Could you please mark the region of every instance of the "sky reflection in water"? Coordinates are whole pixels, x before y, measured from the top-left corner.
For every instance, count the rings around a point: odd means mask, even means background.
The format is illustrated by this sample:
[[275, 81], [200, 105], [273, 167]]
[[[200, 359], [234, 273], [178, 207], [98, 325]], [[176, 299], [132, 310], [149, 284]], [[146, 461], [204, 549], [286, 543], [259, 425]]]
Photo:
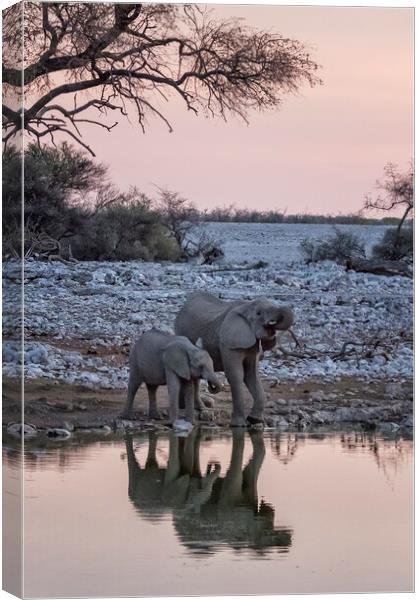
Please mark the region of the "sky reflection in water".
[[[28, 444], [25, 456], [25, 595], [32, 596], [223, 594], [364, 591], [407, 591], [412, 589], [413, 506], [412, 441], [405, 439], [384, 439], [372, 433], [337, 433], [333, 434], [238, 432], [219, 434], [195, 431], [187, 438], [152, 433], [98, 441], [74, 439], [69, 444], [46, 441], [44, 446]], [[18, 455], [6, 439], [5, 467], [13, 470]]]

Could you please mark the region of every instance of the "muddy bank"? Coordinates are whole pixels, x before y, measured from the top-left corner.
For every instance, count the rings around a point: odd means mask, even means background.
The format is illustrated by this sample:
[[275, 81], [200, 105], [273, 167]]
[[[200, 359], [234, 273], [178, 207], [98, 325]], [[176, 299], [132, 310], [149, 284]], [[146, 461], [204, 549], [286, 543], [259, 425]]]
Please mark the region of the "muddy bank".
[[[299, 431], [320, 427], [339, 429], [349, 426], [388, 433], [411, 430], [413, 425], [413, 391], [411, 382], [400, 383], [380, 380], [374, 383], [348, 377], [339, 381], [322, 383], [312, 380], [294, 384], [267, 379], [263, 383], [267, 394], [266, 427]], [[58, 428], [73, 433], [79, 431], [103, 434], [128, 429], [142, 430], [155, 428], [164, 429], [167, 425], [167, 391], [163, 386], [158, 392], [158, 401], [163, 419], [158, 421], [150, 421], [147, 417], [147, 394], [145, 388], [138, 391], [133, 419], [129, 421], [120, 419], [119, 415], [125, 399], [124, 390], [94, 390], [78, 385], [72, 385], [46, 379], [28, 380], [25, 385], [25, 422], [34, 426], [34, 435]], [[197, 424], [215, 428], [229, 427], [231, 408], [230, 394], [227, 390], [215, 396], [206, 393], [214, 402], [214, 407], [197, 416]], [[3, 426], [21, 422], [21, 397], [19, 381], [15, 379], [3, 379]], [[248, 398], [248, 408], [252, 402]]]

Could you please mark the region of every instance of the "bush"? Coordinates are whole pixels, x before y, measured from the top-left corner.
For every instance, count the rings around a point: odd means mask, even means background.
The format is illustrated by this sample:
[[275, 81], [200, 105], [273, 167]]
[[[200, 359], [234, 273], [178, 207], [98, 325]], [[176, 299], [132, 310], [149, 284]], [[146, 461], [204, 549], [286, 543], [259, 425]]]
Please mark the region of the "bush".
[[[25, 174], [24, 197], [25, 208], [24, 231], [25, 242], [24, 253], [26, 257], [48, 258], [53, 254], [63, 259], [92, 260], [166, 260], [177, 261], [184, 257], [183, 244], [186, 232], [194, 225], [186, 219], [194, 217], [192, 205], [174, 193], [164, 191], [160, 202], [156, 203], [134, 188], [123, 194], [107, 181], [107, 167], [95, 163], [82, 152], [66, 144], [56, 147], [40, 146], [31, 143], [25, 150]], [[17, 149], [9, 148], [3, 152], [3, 250], [4, 258], [21, 255], [21, 155]]]
[[[61, 240], [71, 236], [82, 228], [87, 215], [84, 207], [77, 200], [92, 193], [104, 178], [106, 174], [106, 168], [100, 164], [96, 164], [82, 152], [74, 149], [64, 143], [57, 147], [40, 147], [34, 143], [25, 148], [24, 219], [25, 253], [36, 252], [39, 239], [51, 239], [60, 244]], [[21, 160], [20, 150], [10, 147], [3, 152], [3, 250], [5, 254], [19, 255], [21, 250], [21, 188], [20, 184]]]
[[396, 260], [407, 259], [412, 260], [413, 256], [413, 226], [411, 225], [402, 227], [398, 233], [398, 228], [386, 229], [380, 242], [373, 247], [373, 257], [375, 258], [387, 260]]
[[354, 234], [335, 229], [334, 234], [324, 240], [316, 240], [304, 239], [301, 243], [301, 250], [305, 258], [307, 263], [323, 261], [324, 260], [330, 260], [341, 264], [352, 258], [361, 258], [365, 257], [365, 250], [364, 245], [358, 237]]
[[126, 194], [118, 194], [113, 198], [108, 189], [106, 202], [102, 202], [85, 221], [83, 229], [69, 240], [72, 254], [77, 260], [144, 260], [148, 261], [161, 260], [178, 260], [181, 254], [180, 249], [176, 241], [161, 222], [161, 215], [154, 209], [151, 200], [133, 188]]
[[198, 235], [184, 241], [183, 251], [185, 256], [189, 259], [198, 259], [201, 263], [210, 265], [222, 258], [223, 258], [224, 254], [220, 241], [210, 235], [205, 231]]

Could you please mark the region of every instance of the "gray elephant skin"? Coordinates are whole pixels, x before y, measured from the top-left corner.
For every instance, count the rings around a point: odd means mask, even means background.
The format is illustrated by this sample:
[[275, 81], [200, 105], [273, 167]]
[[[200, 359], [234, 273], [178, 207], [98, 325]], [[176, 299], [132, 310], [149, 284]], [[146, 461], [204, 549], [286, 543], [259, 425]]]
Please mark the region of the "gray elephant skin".
[[206, 351], [190, 342], [186, 337], [178, 336], [152, 329], [141, 336], [134, 344], [131, 351], [129, 360], [130, 370], [126, 405], [121, 416], [126, 418], [131, 416], [135, 394], [142, 383], [146, 383], [149, 399], [149, 418], [160, 418], [156, 396], [157, 388], [162, 385], [167, 385], [169, 400], [169, 417], [171, 424], [177, 420], [181, 401], [182, 407], [185, 407], [185, 415], [187, 420], [194, 424], [194, 402], [198, 408], [203, 408], [199, 396], [199, 384], [200, 378], [207, 380], [210, 390], [215, 393], [221, 390], [220, 381], [214, 371], [212, 359]]
[[[260, 352], [274, 348], [276, 341], [276, 331], [288, 329], [293, 323], [293, 311], [287, 307], [281, 307], [263, 297], [250, 301], [238, 301], [226, 302], [207, 293], [198, 292], [190, 296], [176, 317], [175, 326], [175, 334], [185, 336], [194, 344], [200, 337], [203, 348], [212, 356], [215, 371], [224, 371], [231, 388], [233, 406], [231, 426], [242, 427], [252, 424], [264, 422], [265, 393], [259, 376], [258, 365]], [[244, 405], [243, 388], [244, 382], [254, 400], [251, 412], [246, 419]]]
[[[140, 466], [135, 453], [131, 436], [126, 436], [126, 444], [129, 480], [128, 495], [142, 518], [155, 522], [164, 518], [167, 513], [172, 514], [174, 527], [181, 542], [187, 549], [195, 554], [212, 554], [224, 544], [236, 549], [252, 549], [260, 555], [271, 549], [287, 553], [292, 542], [292, 531], [287, 528], [276, 528], [274, 524], [274, 509], [270, 504], [258, 500], [257, 484], [259, 473], [265, 457], [264, 437], [262, 431], [252, 431], [248, 434], [241, 428], [233, 433], [230, 462], [225, 476], [221, 478], [221, 468], [219, 464], [209, 462], [203, 475], [200, 466], [200, 445], [203, 434], [195, 428], [187, 438], [181, 438], [172, 433], [169, 440], [169, 455], [166, 467], [159, 467], [157, 459], [157, 435], [150, 431], [147, 456], [144, 468]], [[246, 435], [250, 436], [252, 447], [252, 455], [247, 465], [243, 468], [243, 461]]]

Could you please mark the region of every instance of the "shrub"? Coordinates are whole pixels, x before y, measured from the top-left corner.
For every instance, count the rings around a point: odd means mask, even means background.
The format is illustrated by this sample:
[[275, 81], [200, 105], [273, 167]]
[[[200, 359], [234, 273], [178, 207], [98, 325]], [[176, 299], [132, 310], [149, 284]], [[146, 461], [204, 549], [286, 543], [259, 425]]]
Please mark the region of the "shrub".
[[179, 261], [182, 256], [182, 252], [176, 240], [170, 236], [163, 226], [160, 225], [155, 228], [152, 236], [149, 241], [151, 256], [150, 260], [163, 261]]
[[[74, 149], [64, 143], [57, 147], [39, 146], [34, 143], [25, 148], [24, 217], [25, 252], [36, 251], [37, 239], [50, 238], [59, 242], [80, 230], [86, 217], [86, 209], [77, 201], [83, 194], [86, 198], [103, 180], [106, 174], [106, 168], [100, 164], [96, 164], [82, 152]], [[3, 250], [5, 254], [20, 255], [21, 225], [20, 221], [21, 207], [21, 155], [18, 149], [10, 147], [3, 154]]]
[[304, 239], [301, 243], [301, 250], [305, 258], [307, 263], [329, 260], [339, 263], [344, 263], [348, 260], [354, 258], [360, 258], [365, 257], [365, 250], [364, 245], [357, 235], [335, 229], [334, 233], [328, 238], [324, 240], [316, 240]]
[[[81, 152], [64, 143], [56, 148], [31, 144], [25, 149], [25, 185], [24, 190], [25, 212], [24, 232], [25, 240], [24, 255], [42, 259], [55, 254], [64, 259], [73, 258], [80, 260], [180, 260], [184, 255], [183, 243], [186, 232], [193, 224], [185, 218], [194, 216], [192, 205], [174, 193], [164, 192], [160, 202], [155, 203], [134, 187], [124, 194], [107, 182], [107, 170], [105, 166], [95, 163]], [[21, 156], [18, 150], [12, 147], [3, 152], [3, 257], [19, 256], [21, 252]]]
[[224, 252], [221, 245], [220, 241], [213, 237], [208, 233], [204, 231], [199, 234], [184, 241], [183, 252], [185, 257], [189, 259], [199, 259], [201, 263], [210, 265], [224, 256]]
[[385, 230], [381, 241], [373, 247], [373, 257], [375, 258], [387, 260], [396, 260], [407, 259], [412, 260], [413, 256], [413, 226], [411, 225], [402, 227], [399, 232], [397, 228], [392, 228]]

